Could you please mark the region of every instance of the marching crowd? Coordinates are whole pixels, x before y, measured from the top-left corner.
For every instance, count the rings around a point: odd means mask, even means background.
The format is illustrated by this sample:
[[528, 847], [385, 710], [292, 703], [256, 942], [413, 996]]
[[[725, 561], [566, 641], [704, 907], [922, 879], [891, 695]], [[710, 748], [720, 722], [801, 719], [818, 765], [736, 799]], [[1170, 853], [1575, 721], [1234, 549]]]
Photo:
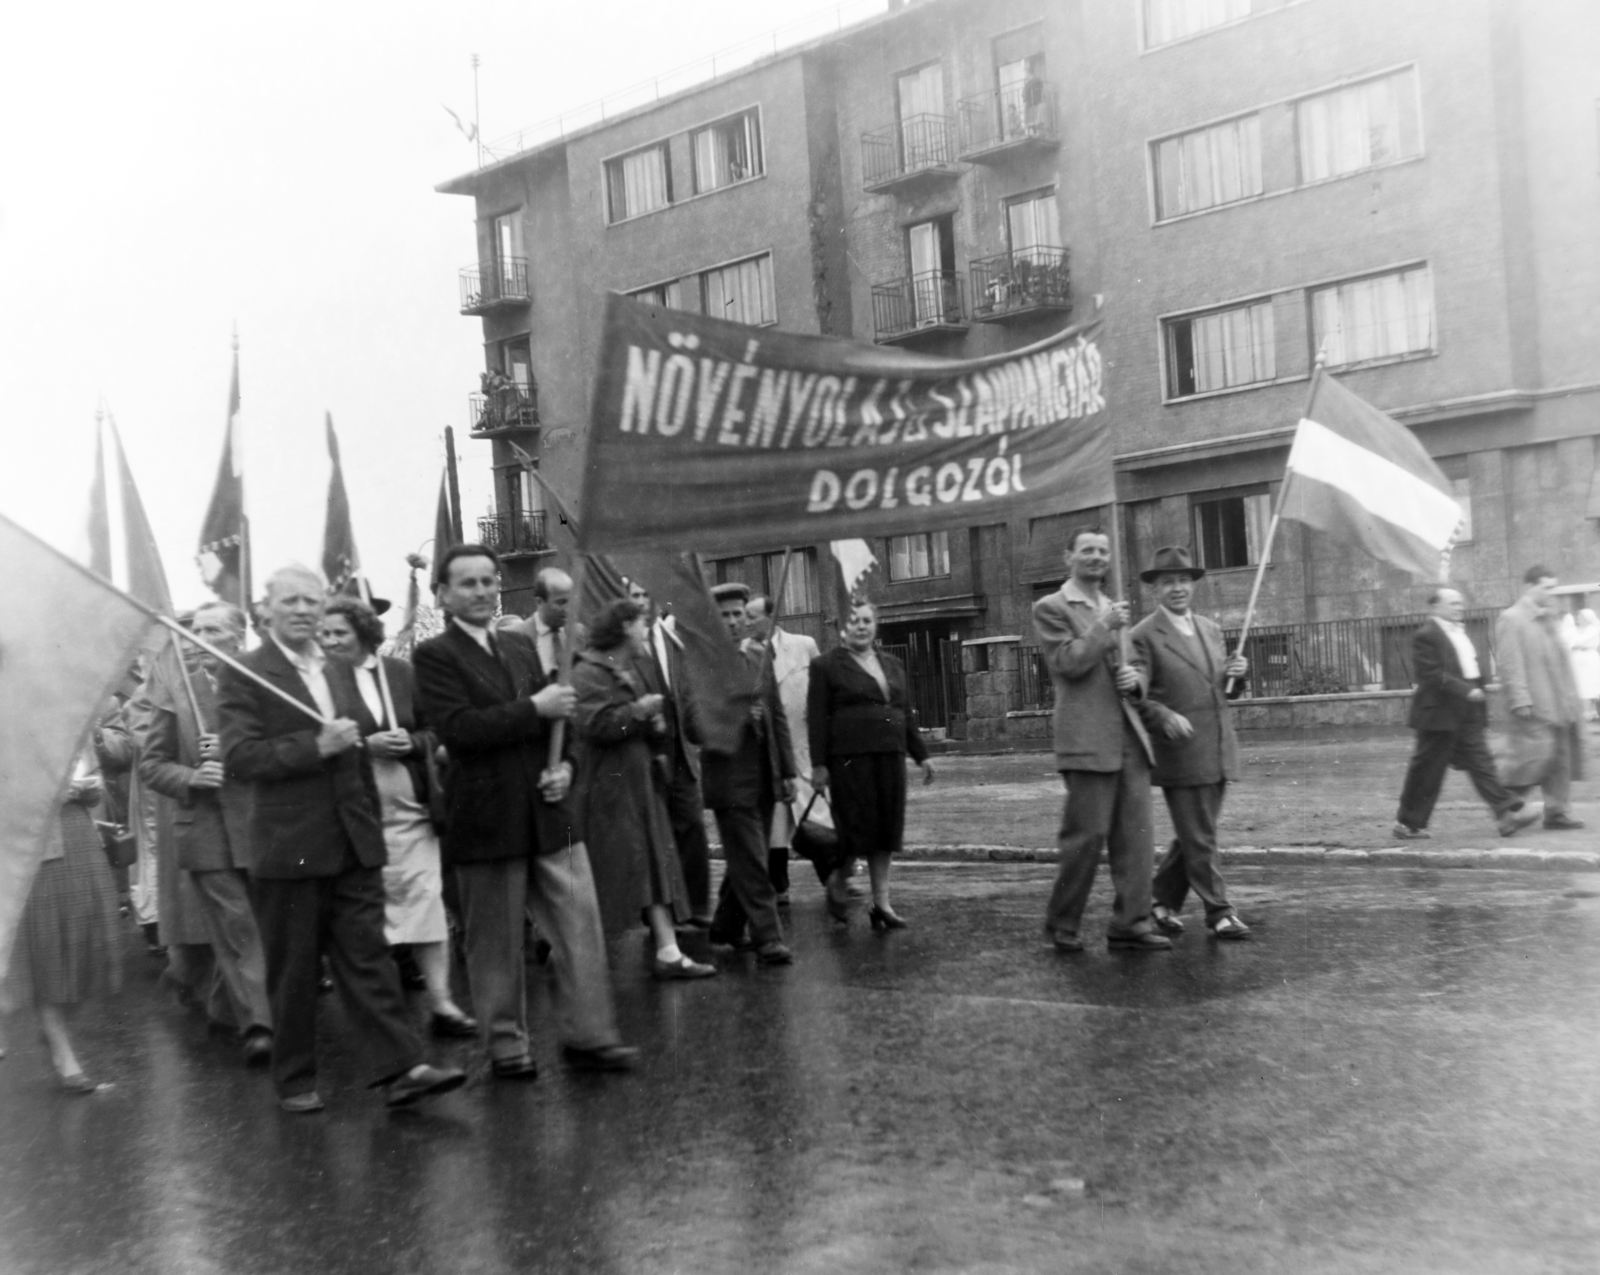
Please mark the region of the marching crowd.
[[[245, 1064], [267, 1067], [285, 1112], [318, 1111], [317, 998], [336, 989], [371, 1084], [396, 1108], [463, 1085], [463, 1070], [430, 1062], [404, 988], [425, 992], [429, 1034], [480, 1040], [494, 1082], [537, 1076], [527, 1011], [526, 964], [548, 964], [562, 1060], [576, 1070], [630, 1071], [639, 1053], [621, 1039], [613, 1003], [607, 943], [620, 933], [647, 926], [653, 976], [664, 981], [716, 977], [720, 967], [683, 950], [747, 953], [762, 967], [792, 963], [784, 919], [792, 852], [813, 865], [835, 924], [851, 925], [859, 861], [868, 869], [871, 929], [891, 932], [909, 924], [892, 905], [890, 863], [903, 842], [909, 763], [934, 782], [903, 665], [878, 647], [876, 608], [854, 600], [832, 651], [778, 626], [772, 602], [733, 582], [711, 590], [750, 692], [712, 747], [675, 626], [637, 581], [577, 625], [570, 577], [553, 567], [538, 574], [531, 617], [500, 615], [500, 562], [489, 547], [453, 545], [435, 563], [435, 596], [447, 623], [406, 661], [380, 654], [385, 629], [375, 610], [295, 565], [272, 574], [256, 618], [262, 641], [246, 651], [247, 616], [229, 603], [206, 603], [185, 620], [202, 645], [146, 662], [142, 679], [105, 710], [71, 779], [0, 990], [4, 1008], [31, 1004], [63, 1090], [95, 1091], [74, 1051], [64, 1010], [115, 989], [122, 970], [115, 825], [143, 825], [135, 907], [170, 988], [237, 1039]], [[1182, 548], [1161, 548], [1142, 577], [1157, 604], [1141, 622], [1104, 590], [1113, 546], [1097, 528], [1070, 536], [1063, 588], [1035, 604], [1034, 623], [1055, 690], [1052, 746], [1067, 791], [1045, 931], [1057, 952], [1083, 951], [1082, 921], [1102, 853], [1108, 856], [1114, 896], [1105, 936], [1111, 950], [1168, 950], [1191, 890], [1216, 940], [1249, 939], [1217, 867], [1217, 823], [1240, 760], [1229, 706], [1250, 666], [1191, 605], [1202, 571]], [[1413, 641], [1416, 742], [1395, 833], [1422, 837], [1447, 767], [1465, 768], [1508, 836], [1532, 821], [1522, 794], [1542, 784], [1546, 828], [1581, 828], [1566, 808], [1571, 779], [1581, 774], [1583, 702], [1550, 606], [1554, 575], [1533, 567], [1524, 597], [1502, 617], [1497, 653], [1518, 755], [1502, 783], [1485, 742], [1485, 675], [1461, 627], [1462, 597], [1441, 587]], [[1161, 787], [1175, 832], [1158, 865], [1153, 850], [1152, 786]], [[705, 810], [717, 826], [726, 870], [714, 899]], [[460, 953], [472, 1015], [455, 1001], [450, 966]]]

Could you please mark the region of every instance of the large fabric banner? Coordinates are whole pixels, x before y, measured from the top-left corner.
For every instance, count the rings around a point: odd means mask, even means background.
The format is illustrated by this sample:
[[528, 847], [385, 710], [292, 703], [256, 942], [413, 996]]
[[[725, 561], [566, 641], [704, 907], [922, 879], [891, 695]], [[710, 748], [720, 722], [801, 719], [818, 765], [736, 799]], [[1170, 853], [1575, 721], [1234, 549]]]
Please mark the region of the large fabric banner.
[[643, 547], [738, 553], [784, 544], [903, 534], [1104, 505], [1114, 499], [1102, 358], [1085, 324], [1004, 356], [957, 362], [840, 340], [743, 326], [612, 295], [608, 303], [585, 459], [580, 546], [591, 553]]

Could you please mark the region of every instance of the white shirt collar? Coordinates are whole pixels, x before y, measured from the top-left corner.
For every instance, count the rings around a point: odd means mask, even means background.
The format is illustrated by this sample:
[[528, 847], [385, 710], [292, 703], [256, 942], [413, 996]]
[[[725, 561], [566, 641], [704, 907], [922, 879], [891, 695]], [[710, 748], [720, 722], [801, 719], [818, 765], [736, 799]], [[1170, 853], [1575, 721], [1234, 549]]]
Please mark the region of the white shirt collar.
[[298, 652], [286, 645], [269, 629], [268, 634], [285, 656], [295, 668], [303, 673], [322, 674], [326, 665], [326, 656], [314, 640], [309, 643], [304, 653]]
[[482, 649], [491, 653], [493, 649], [490, 640], [490, 631], [488, 627], [477, 625], [465, 620], [458, 616], [452, 616], [452, 621], [465, 633], [480, 645]]
[[1169, 619], [1180, 631], [1189, 636], [1194, 636], [1196, 632], [1193, 612], [1189, 611], [1179, 614], [1162, 605], [1161, 609]]
[[1110, 610], [1111, 603], [1103, 591], [1093, 598], [1081, 588], [1074, 578], [1069, 577], [1062, 586], [1061, 593], [1064, 599], [1069, 602], [1077, 602], [1091, 607], [1098, 615]]

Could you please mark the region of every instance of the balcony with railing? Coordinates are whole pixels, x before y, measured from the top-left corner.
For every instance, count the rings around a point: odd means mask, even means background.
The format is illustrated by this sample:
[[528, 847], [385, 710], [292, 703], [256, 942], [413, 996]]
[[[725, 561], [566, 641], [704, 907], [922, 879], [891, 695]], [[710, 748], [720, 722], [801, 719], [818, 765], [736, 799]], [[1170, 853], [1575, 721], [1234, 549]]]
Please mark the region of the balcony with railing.
[[486, 437], [506, 432], [535, 429], [539, 426], [537, 387], [535, 383], [521, 384], [494, 373], [483, 375], [483, 392], [469, 395], [469, 418], [473, 436]]
[[546, 513], [541, 511], [484, 516], [478, 519], [479, 542], [502, 556], [542, 554], [551, 551], [546, 534]]
[[1043, 80], [1029, 80], [961, 100], [959, 104], [959, 160], [992, 166], [1009, 158], [1059, 149], [1060, 144], [1055, 87]]
[[520, 257], [508, 257], [496, 262], [465, 267], [460, 270], [460, 312], [464, 315], [483, 315], [504, 307], [525, 305], [530, 301], [527, 260]]
[[875, 341], [886, 344], [903, 344], [928, 335], [965, 332], [968, 324], [962, 280], [954, 272], [931, 271], [872, 286], [872, 295]]
[[920, 114], [905, 118], [900, 123], [862, 135], [863, 186], [868, 193], [891, 193], [907, 190], [923, 184], [953, 179], [960, 174], [956, 159], [955, 122], [944, 115]]
[[1035, 314], [1068, 311], [1071, 305], [1068, 253], [1064, 248], [1034, 246], [972, 261], [970, 267], [973, 319], [978, 322], [1003, 322]]

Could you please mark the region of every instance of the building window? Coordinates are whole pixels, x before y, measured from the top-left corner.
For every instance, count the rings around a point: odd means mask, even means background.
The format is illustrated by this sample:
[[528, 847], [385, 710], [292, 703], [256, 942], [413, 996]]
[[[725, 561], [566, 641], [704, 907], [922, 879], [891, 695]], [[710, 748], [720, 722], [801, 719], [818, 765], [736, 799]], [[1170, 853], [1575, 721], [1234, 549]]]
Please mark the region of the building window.
[[686, 279], [671, 280], [647, 288], [636, 290], [628, 295], [645, 303], [668, 309], [698, 311], [699, 296], [697, 276]]
[[691, 136], [691, 147], [694, 159], [694, 191], [699, 195], [761, 175], [764, 171], [759, 111], [752, 110], [696, 131]]
[[1221, 25], [1284, 6], [1295, 0], [1145, 0], [1144, 9], [1146, 48], [1153, 48]]
[[1259, 562], [1271, 516], [1271, 498], [1266, 488], [1255, 492], [1236, 494], [1193, 502], [1194, 536], [1200, 555], [1199, 565], [1209, 570], [1251, 566]]
[[1323, 350], [1327, 366], [1336, 367], [1433, 350], [1433, 309], [1430, 269], [1425, 265], [1314, 289], [1310, 294], [1314, 353]]
[[910, 172], [951, 161], [950, 142], [947, 134], [942, 65], [934, 62], [915, 71], [899, 75], [896, 80], [896, 97], [901, 140], [902, 171]]
[[950, 575], [948, 531], [939, 532], [892, 537], [889, 542], [889, 580], [904, 581]]
[[1420, 125], [1415, 72], [1409, 69], [1300, 100], [1296, 105], [1300, 182], [1318, 181], [1386, 163], [1414, 157], [1421, 153]]
[[709, 316], [750, 325], [770, 324], [777, 322], [771, 254], [764, 255], [705, 272], [699, 276], [703, 313]]
[[1168, 366], [1168, 397], [1176, 398], [1270, 381], [1276, 377], [1272, 303], [1266, 300], [1202, 315], [1169, 320], [1165, 325]]
[[907, 244], [914, 323], [919, 327], [941, 323], [948, 316], [960, 316], [960, 307], [956, 279], [953, 216], [948, 215], [907, 227]]
[[605, 165], [609, 220], [615, 223], [667, 206], [672, 200], [670, 164], [667, 147], [664, 142], [629, 155], [607, 161]]
[[[794, 550], [777, 609], [778, 619], [820, 614], [820, 593], [814, 549]], [[776, 593], [783, 570], [784, 553], [780, 552], [717, 560], [712, 565], [716, 583], [738, 582], [746, 584], [755, 596], [773, 597]]]
[[1259, 115], [1254, 114], [1155, 142], [1157, 217], [1166, 219], [1254, 197], [1263, 192]]
[[1022, 196], [1005, 204], [1009, 245], [1013, 258], [1036, 259], [1053, 263], [1056, 259], [1054, 252], [1039, 253], [1036, 249], [1058, 250], [1061, 246], [1058, 205], [1053, 191]]

